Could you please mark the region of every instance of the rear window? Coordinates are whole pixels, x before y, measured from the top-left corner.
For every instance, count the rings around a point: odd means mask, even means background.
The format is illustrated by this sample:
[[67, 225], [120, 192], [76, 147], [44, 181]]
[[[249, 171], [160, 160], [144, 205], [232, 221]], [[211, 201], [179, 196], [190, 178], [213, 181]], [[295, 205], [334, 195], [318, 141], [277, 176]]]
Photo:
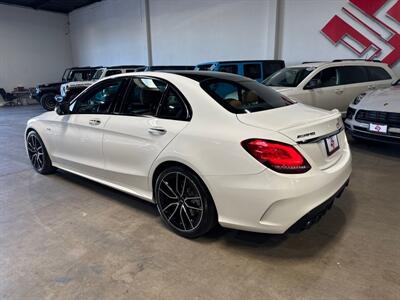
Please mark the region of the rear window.
[[246, 81], [236, 82], [219, 79], [204, 80], [200, 85], [208, 94], [227, 110], [233, 113], [238, 114], [248, 113], [273, 109], [293, 104], [293, 102], [282, 95], [267, 87], [255, 81]]
[[392, 79], [392, 78], [388, 72], [384, 69], [380, 67], [375, 67], [369, 66], [367, 68], [369, 76], [369, 80], [372, 81], [388, 80]]

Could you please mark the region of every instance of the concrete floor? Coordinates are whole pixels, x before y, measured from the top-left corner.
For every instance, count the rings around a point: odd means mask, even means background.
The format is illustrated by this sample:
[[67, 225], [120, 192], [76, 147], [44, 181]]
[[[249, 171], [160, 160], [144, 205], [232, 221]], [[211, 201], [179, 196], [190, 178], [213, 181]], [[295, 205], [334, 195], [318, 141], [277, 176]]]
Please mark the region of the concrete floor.
[[25, 155], [23, 136], [26, 120], [42, 112], [38, 106], [0, 109], [0, 298], [11, 299], [228, 299], [400, 299], [400, 235], [399, 231], [400, 201], [400, 147], [351, 141], [354, 161], [354, 170], [350, 187], [323, 219], [308, 231], [286, 236], [273, 236], [220, 229], [205, 237], [193, 241], [180, 238], [166, 229], [158, 218], [155, 206], [92, 182], [64, 172], [49, 176], [42, 176], [33, 171]]

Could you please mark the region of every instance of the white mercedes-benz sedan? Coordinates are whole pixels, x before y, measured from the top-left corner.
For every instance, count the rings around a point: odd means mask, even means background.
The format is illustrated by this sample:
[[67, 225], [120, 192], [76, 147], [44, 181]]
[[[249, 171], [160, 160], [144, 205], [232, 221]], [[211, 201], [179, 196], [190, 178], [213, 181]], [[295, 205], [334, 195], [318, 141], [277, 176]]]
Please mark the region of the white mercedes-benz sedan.
[[95, 83], [71, 101], [59, 104], [55, 111], [45, 113], [28, 121], [26, 132], [26, 150], [35, 170], [42, 174], [49, 174], [60, 168], [155, 203], [165, 224], [181, 236], [192, 238], [205, 234], [218, 223], [224, 227], [259, 232], [280, 234], [292, 229], [306, 228], [320, 218], [347, 186], [351, 171], [351, 155], [340, 114], [337, 110], [328, 111], [296, 103], [260, 83], [240, 76], [225, 73], [194, 71], [148, 72], [117, 75]]
[[400, 80], [396, 80], [391, 87], [360, 94], [359, 96], [355, 98], [348, 108], [345, 123], [346, 128], [354, 138], [389, 143], [400, 144]]

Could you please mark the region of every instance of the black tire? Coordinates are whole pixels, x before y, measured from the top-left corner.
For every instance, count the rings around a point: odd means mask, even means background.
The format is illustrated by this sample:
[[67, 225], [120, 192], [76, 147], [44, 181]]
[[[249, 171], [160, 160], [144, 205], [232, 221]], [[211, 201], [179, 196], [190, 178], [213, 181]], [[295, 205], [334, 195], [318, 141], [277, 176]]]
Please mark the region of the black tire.
[[52, 166], [52, 163], [44, 144], [42, 140], [36, 131], [32, 131], [27, 134], [26, 140], [28, 156], [34, 169], [39, 173], [45, 175], [54, 173], [56, 170], [56, 168]]
[[52, 111], [55, 109], [56, 103], [55, 96], [57, 96], [53, 93], [46, 93], [48, 94], [44, 94], [40, 99], [40, 103], [43, 108], [48, 111]]
[[189, 169], [179, 166], [175, 166], [166, 169], [160, 173], [155, 183], [154, 194], [156, 204], [163, 222], [174, 232], [186, 238], [196, 238], [205, 234], [211, 230], [217, 223], [217, 214], [215, 206], [211, 196], [207, 188], [199, 176]]

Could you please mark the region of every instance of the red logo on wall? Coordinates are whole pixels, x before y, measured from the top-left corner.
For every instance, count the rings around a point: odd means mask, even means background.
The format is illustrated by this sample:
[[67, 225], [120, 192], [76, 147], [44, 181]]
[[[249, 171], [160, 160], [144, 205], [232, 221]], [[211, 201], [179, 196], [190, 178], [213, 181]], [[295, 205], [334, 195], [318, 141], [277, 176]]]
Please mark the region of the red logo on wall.
[[342, 7], [344, 18], [336, 15], [329, 21], [321, 31], [333, 44], [337, 45], [342, 44], [357, 54], [358, 57], [364, 57], [368, 59], [380, 59], [391, 66], [397, 63], [400, 58], [400, 33], [393, 28], [400, 25], [400, 0], [395, 1], [391, 0], [349, 0], [350, 8]]

